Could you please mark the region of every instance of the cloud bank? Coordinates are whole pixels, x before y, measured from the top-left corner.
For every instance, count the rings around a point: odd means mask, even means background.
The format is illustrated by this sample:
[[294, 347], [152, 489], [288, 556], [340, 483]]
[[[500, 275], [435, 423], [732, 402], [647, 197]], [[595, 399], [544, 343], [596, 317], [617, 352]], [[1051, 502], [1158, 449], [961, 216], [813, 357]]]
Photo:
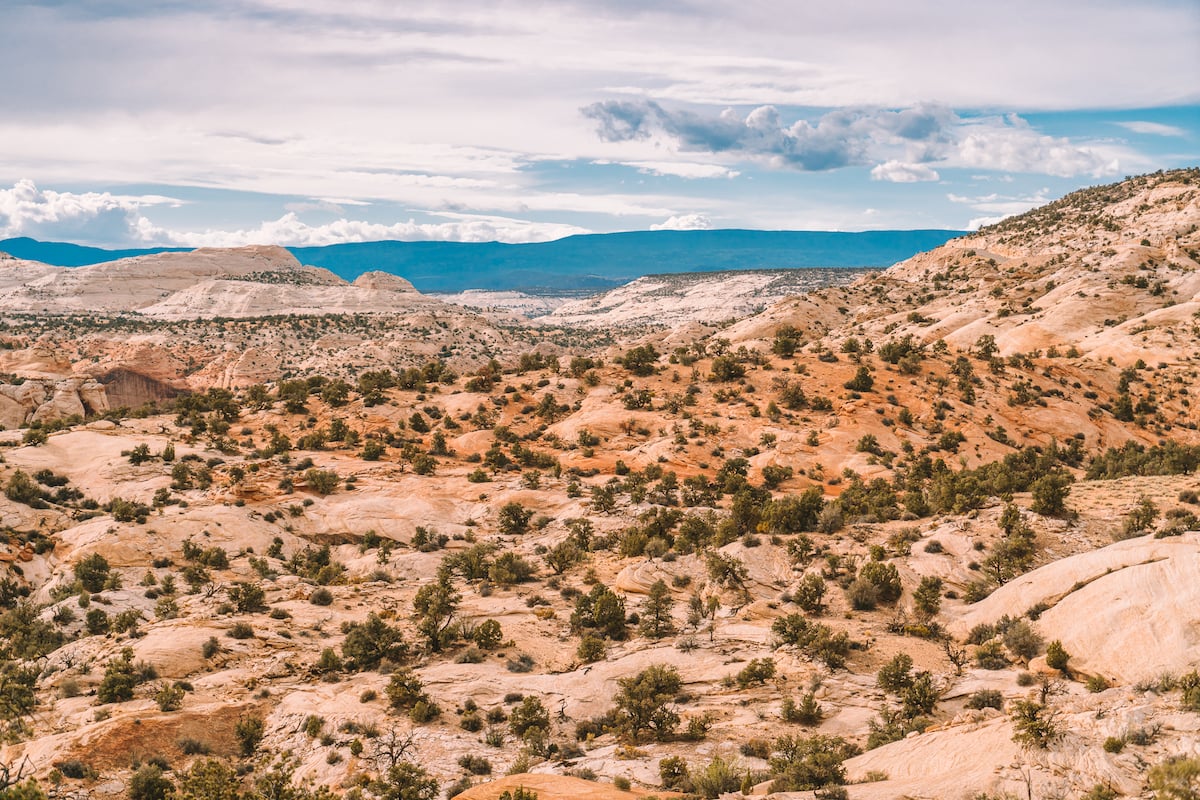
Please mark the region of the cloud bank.
[[381, 240], [527, 243], [546, 241], [591, 231], [580, 226], [489, 215], [440, 213], [451, 220], [427, 224], [409, 220], [387, 224], [345, 218], [315, 226], [302, 220], [296, 211], [315, 210], [343, 212], [342, 205], [361, 206], [364, 202], [333, 198], [298, 206], [276, 219], [263, 222], [254, 227], [231, 230], [210, 229], [194, 231], [172, 229], [156, 224], [142, 212], [156, 206], [177, 205], [182, 201], [157, 195], [134, 196], [105, 193], [73, 193], [39, 189], [33, 181], [24, 178], [8, 189], [0, 189], [0, 238], [28, 237], [48, 241], [67, 241], [98, 246], [132, 246], [234, 247], [255, 244], [275, 244], [287, 246], [317, 246], [337, 243]]
[[92, 192], [84, 193], [59, 192], [39, 189], [31, 179], [18, 180], [10, 189], [0, 189], [0, 238], [24, 236], [39, 239], [65, 240], [90, 244], [127, 241], [141, 223], [140, 209], [147, 207], [165, 205], [179, 205], [180, 201], [172, 198], [154, 195], [136, 196]]
[[467, 218], [443, 223], [418, 223], [412, 220], [390, 224], [383, 224], [343, 218], [326, 224], [311, 225], [304, 222], [292, 211], [275, 220], [263, 222], [257, 228], [236, 231], [210, 230], [202, 232], [180, 232], [151, 227], [144, 231], [145, 238], [159, 243], [195, 247], [232, 247], [265, 243], [289, 246], [320, 246], [339, 243], [383, 240], [524, 243], [548, 241], [575, 234], [590, 233], [587, 229], [559, 223], [542, 223], [498, 217]]
[[743, 117], [729, 108], [716, 115], [669, 109], [652, 100], [607, 100], [586, 105], [580, 112], [593, 122], [599, 139], [612, 143], [653, 140], [686, 153], [726, 154], [762, 161], [772, 166], [803, 171], [823, 171], [874, 164], [873, 179], [900, 182], [938, 180], [934, 166], [980, 168], [1066, 177], [1083, 176], [1097, 177], [1120, 174], [1123, 161], [1137, 160], [1135, 154], [1114, 144], [1080, 144], [1065, 138], [1042, 135], [1015, 113], [1000, 117], [964, 118], [948, 107], [927, 103], [903, 109], [849, 108], [830, 111], [813, 120], [801, 119], [788, 123], [773, 105], [758, 106]]

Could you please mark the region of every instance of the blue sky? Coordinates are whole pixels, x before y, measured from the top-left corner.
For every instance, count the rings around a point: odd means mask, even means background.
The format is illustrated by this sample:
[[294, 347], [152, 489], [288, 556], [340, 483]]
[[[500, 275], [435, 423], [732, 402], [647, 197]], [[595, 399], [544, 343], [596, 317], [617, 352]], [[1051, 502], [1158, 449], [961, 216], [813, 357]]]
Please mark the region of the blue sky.
[[587, 231], [717, 227], [788, 229], [968, 228], [1026, 209], [1075, 189], [1154, 169], [1200, 165], [1200, 4], [1193, 1], [1015, 0], [1007, 3], [859, 0], [836, 4], [711, 0], [506, 0], [443, 2], [372, 0], [62, 0], [25, 3], [7, 1], [0, 12], [0, 238], [21, 235], [107, 246], [169, 245], [314, 244], [387, 238], [534, 241]]

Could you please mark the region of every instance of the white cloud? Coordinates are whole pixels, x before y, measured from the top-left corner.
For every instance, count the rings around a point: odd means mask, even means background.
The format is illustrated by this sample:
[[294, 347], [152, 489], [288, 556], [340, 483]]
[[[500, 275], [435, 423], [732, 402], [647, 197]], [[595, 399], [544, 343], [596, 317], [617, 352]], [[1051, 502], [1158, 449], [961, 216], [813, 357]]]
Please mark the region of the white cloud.
[[581, 107], [582, 115], [592, 121], [598, 138], [608, 143], [636, 145], [648, 142], [682, 153], [702, 153], [802, 171], [826, 171], [878, 162], [871, 174], [873, 179], [906, 182], [939, 180], [936, 167], [975, 168], [1066, 177], [1114, 175], [1123, 169], [1150, 164], [1127, 146], [1105, 141], [1079, 141], [1042, 134], [1017, 115], [966, 118], [944, 105], [924, 103], [896, 110], [871, 107], [847, 107], [828, 111], [815, 118], [785, 119], [775, 106], [760, 106], [743, 115], [729, 108], [717, 113], [668, 108], [655, 100], [605, 100]]
[[976, 231], [979, 227], [997, 223], [1007, 217], [1022, 213], [1031, 209], [1046, 204], [1050, 199], [1049, 188], [1044, 188], [1030, 196], [1009, 196], [996, 193], [973, 197], [964, 196], [953, 193], [947, 194], [947, 198], [954, 203], [965, 205], [976, 211], [983, 212], [983, 216], [974, 217], [967, 223], [967, 229]]
[[890, 160], [872, 168], [870, 173], [872, 180], [902, 183], [937, 181], [940, 177], [937, 171], [923, 164], [914, 164], [906, 163], [895, 160]]
[[[803, 6], [782, 15], [772, 3], [681, 2], [638, 4], [491, 2], [468, 0], [453, 4], [395, 3], [382, 0], [230, 0], [220, 3], [17, 3], [0, 26], [0, 74], [38, 75], [39, 81], [13, 81], [0, 98], [0, 116], [13, 133], [0, 135], [6, 165], [44, 181], [157, 181], [239, 188], [251, 180], [279, 183], [282, 168], [297, 173], [350, 162], [479, 178], [542, 153], [631, 160], [598, 145], [575, 109], [602, 98], [640, 96], [718, 106], [903, 107], [932, 98], [950, 107], [1063, 109], [1184, 104], [1200, 98], [1194, 53], [1200, 16], [1178, 0], [1146, 0], [1133, 16], [1119, 3], [1016, 0], [1000, 16], [987, 4], [964, 4], [951, 16], [934, 0], [898, 4], [877, 0], [827, 7]], [[317, 190], [292, 185], [289, 194], [359, 197], [351, 176]], [[109, 148], [92, 141], [94, 131], [116, 119], [131, 129]], [[72, 175], [52, 175], [64, 157]]]
[[[770, 125], [801, 107], [843, 110], [911, 108], [931, 99], [942, 107], [1044, 110], [1151, 107], [1195, 103], [1200, 97], [1194, 42], [1200, 39], [1200, 15], [1179, 0], [1145, 0], [1132, 15], [1127, 4], [1078, 0], [1013, 0], [999, 16], [990, 4], [963, 4], [951, 15], [935, 0], [869, 0], [841, 5], [734, 3], [712, 0], [630, 3], [459, 0], [452, 4], [379, 0], [227, 0], [217, 3], [76, 2], [5, 3], [0, 26], [0, 74], [37, 76], [37, 80], [11, 81], [0, 94], [0, 181], [31, 175], [44, 185], [87, 187], [147, 183], [329, 199], [350, 219], [356, 197], [418, 209], [461, 209], [523, 217], [544, 210], [595, 228], [628, 227], [694, 210], [753, 225], [770, 218], [779, 202], [808, 188], [799, 182], [767, 200], [752, 168], [788, 160], [763, 140], [798, 141], [814, 169], [919, 163], [947, 178], [955, 166], [1074, 176], [1114, 175], [1173, 165], [1141, 159], [1127, 146], [1006, 131], [1002, 117], [941, 142], [891, 140], [877, 127], [859, 125], [843, 154], [838, 132]], [[734, 106], [752, 145], [728, 157], [684, 156], [655, 140], [602, 143], [577, 109], [600, 100], [650, 98], [701, 117]], [[599, 159], [696, 181], [689, 197], [649, 196], [647, 184], [596, 188], [587, 170], [553, 172], [538, 161], [586, 162]], [[119, 208], [99, 217], [91, 236], [122, 229], [126, 221]], [[282, 210], [277, 207], [230, 226], [250, 230]], [[859, 195], [854, 208], [876, 202]], [[1172, 157], [1194, 160], [1195, 149]]]
[[1001, 120], [992, 118], [968, 122], [963, 125], [954, 151], [946, 160], [948, 165], [1022, 173], [1034, 173], [1062, 177], [1085, 175], [1096, 177], [1119, 174], [1122, 169], [1137, 165], [1142, 159], [1133, 151], [1108, 143], [1077, 143], [1065, 138], [1041, 134], [1014, 113]]
[[62, 240], [101, 245], [126, 242], [138, 231], [141, 208], [166, 205], [178, 206], [181, 202], [173, 198], [155, 195], [116, 195], [106, 192], [73, 193], [39, 189], [33, 181], [22, 178], [9, 189], [0, 189], [0, 238], [25, 236], [38, 239]]
[[314, 209], [342, 212], [338, 206], [327, 201], [292, 204], [294, 208], [276, 220], [265, 221], [251, 228], [229, 230], [211, 229], [200, 231], [179, 230], [158, 225], [142, 213], [143, 209], [163, 205], [178, 206], [181, 200], [157, 195], [116, 195], [108, 193], [73, 193], [39, 189], [31, 180], [20, 180], [10, 189], [0, 189], [0, 238], [26, 236], [47, 241], [68, 241], [105, 246], [133, 246], [231, 247], [252, 244], [277, 244], [287, 246], [311, 246], [388, 239], [415, 241], [507, 242], [512, 243], [546, 241], [592, 231], [575, 225], [535, 221], [501, 216], [448, 212], [432, 212], [453, 221], [436, 223], [400, 222], [389, 224], [343, 218], [317, 226], [302, 222], [297, 213]]
[[978, 217], [970, 219], [965, 230], [975, 231], [983, 227], [1001, 222], [1007, 216], [986, 216], [984, 217]]
[[712, 228], [712, 222], [707, 216], [700, 214], [687, 214], [672, 216], [661, 223], [651, 225], [650, 229], [655, 231], [666, 230], [677, 230], [681, 231], [692, 230], [706, 230]]
[[286, 246], [319, 246], [339, 243], [386, 240], [525, 243], [546, 241], [591, 231], [575, 226], [490, 216], [478, 217], [463, 215], [456, 221], [440, 223], [419, 223], [412, 221], [383, 224], [345, 218], [321, 225], [311, 225], [304, 222], [292, 211], [275, 220], [262, 222], [257, 228], [238, 230], [208, 230], [201, 232], [174, 231], [152, 225], [146, 219], [138, 234], [148, 243], [194, 247], [234, 247], [255, 244], [276, 244]]
[[682, 161], [628, 161], [625, 165], [636, 168], [642, 172], [662, 176], [674, 176], [688, 179], [731, 178], [737, 177], [740, 173], [722, 165]]
[[1180, 127], [1148, 121], [1129, 121], [1115, 123], [1135, 133], [1161, 136], [1174, 137], [1183, 137], [1188, 133]]
[[319, 202], [326, 203], [338, 206], [370, 206], [371, 202], [347, 198], [340, 198], [324, 197], [315, 199]]
[[1020, 213], [1046, 203], [1051, 199], [1048, 188], [1044, 188], [1034, 194], [1026, 196], [1017, 196], [1001, 195], [997, 193], [972, 197], [964, 196], [953, 193], [947, 194], [947, 199], [954, 203], [966, 205], [977, 210], [1005, 215]]

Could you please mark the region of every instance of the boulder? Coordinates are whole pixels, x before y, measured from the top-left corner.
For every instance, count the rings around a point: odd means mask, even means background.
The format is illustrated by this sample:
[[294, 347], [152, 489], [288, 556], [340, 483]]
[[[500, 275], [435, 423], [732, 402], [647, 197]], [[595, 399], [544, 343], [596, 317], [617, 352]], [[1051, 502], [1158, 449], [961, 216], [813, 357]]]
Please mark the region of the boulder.
[[69, 385], [56, 388], [53, 396], [34, 411], [31, 421], [36, 422], [43, 422], [75, 416], [84, 417], [86, 410], [75, 387]]

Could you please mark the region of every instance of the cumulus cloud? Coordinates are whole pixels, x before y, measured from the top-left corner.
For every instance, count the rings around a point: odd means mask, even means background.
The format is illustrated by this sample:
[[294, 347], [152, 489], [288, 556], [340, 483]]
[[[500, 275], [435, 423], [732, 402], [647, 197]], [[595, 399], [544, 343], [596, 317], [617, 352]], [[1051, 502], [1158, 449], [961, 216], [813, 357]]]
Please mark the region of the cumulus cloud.
[[870, 173], [872, 180], [902, 183], [937, 181], [940, 177], [937, 171], [925, 165], [906, 163], [896, 160], [891, 160], [873, 167]]
[[965, 119], [948, 107], [926, 103], [903, 109], [847, 108], [831, 111], [812, 121], [801, 119], [787, 124], [775, 106], [760, 106], [742, 117], [729, 108], [715, 116], [667, 108], [652, 100], [610, 100], [590, 104], [580, 111], [595, 123], [597, 135], [606, 142], [657, 141], [683, 152], [730, 154], [802, 171], [821, 171], [882, 162], [871, 171], [874, 179], [907, 182], [938, 179], [934, 166], [978, 168], [1068, 177], [1082, 175], [1098, 176], [1117, 174], [1131, 154], [1111, 144], [1088, 144], [1042, 134], [1017, 115]]
[[78, 193], [41, 190], [31, 179], [18, 180], [10, 189], [0, 189], [0, 239], [23, 236], [46, 240], [67, 240], [80, 243], [102, 245], [126, 242], [136, 237], [143, 220], [140, 211], [144, 207], [167, 205], [178, 206], [182, 202], [173, 198], [155, 195], [134, 196], [92, 192]]
[[1181, 137], [1186, 135], [1186, 131], [1180, 127], [1148, 121], [1128, 121], [1115, 123], [1135, 133], [1172, 137]]
[[582, 113], [596, 123], [598, 135], [605, 141], [616, 142], [655, 138], [665, 139], [684, 151], [734, 154], [765, 159], [778, 165], [808, 171], [825, 170], [867, 163], [873, 150], [886, 143], [901, 145], [910, 142], [931, 145], [948, 142], [947, 131], [957, 118], [949, 108], [933, 105], [924, 105], [898, 111], [850, 108], [831, 111], [812, 122], [802, 119], [787, 125], [774, 105], [759, 106], [743, 118], [728, 109], [715, 116], [669, 110], [651, 100], [613, 100], [594, 103], [582, 109]]
[[901, 112], [879, 109], [839, 109], [824, 115], [814, 123], [802, 119], [786, 126], [775, 106], [760, 106], [742, 118], [729, 109], [714, 117], [681, 110], [669, 110], [651, 100], [596, 102], [582, 109], [583, 115], [595, 121], [596, 131], [607, 142], [631, 142], [638, 139], [665, 138], [685, 151], [737, 154], [750, 157], [764, 158], [782, 166], [803, 170], [833, 169], [864, 163], [869, 157], [870, 143], [876, 138], [938, 142], [945, 127], [954, 115], [949, 109], [933, 106], [906, 109]]
[[678, 230], [682, 231], [693, 230], [707, 230], [712, 228], [712, 222], [707, 216], [700, 214], [687, 214], [672, 216], [661, 223], [651, 225], [650, 229], [655, 231], [666, 230]]
[[412, 241], [506, 242], [515, 243], [546, 241], [592, 231], [574, 225], [470, 213], [437, 212], [449, 221], [425, 223], [410, 220], [388, 224], [344, 217], [318, 226], [304, 222], [297, 213], [315, 210], [343, 214], [343, 206], [364, 206], [370, 203], [340, 198], [322, 198], [306, 203], [296, 203], [280, 218], [262, 222], [255, 227], [232, 230], [211, 229], [200, 231], [178, 230], [158, 225], [141, 212], [148, 207], [182, 204], [178, 199], [155, 195], [117, 195], [109, 193], [73, 193], [39, 189], [32, 180], [20, 180], [11, 189], [0, 189], [0, 238], [26, 236], [47, 241], [67, 241], [103, 246], [233, 247], [254, 244], [275, 244], [287, 246], [312, 246], [389, 239]]
[[1077, 144], [1068, 139], [1040, 134], [1014, 113], [1001, 119], [991, 118], [963, 123], [956, 149], [949, 160], [956, 166], [1067, 177], [1086, 175], [1094, 177], [1118, 174], [1121, 169], [1121, 158], [1112, 146]]
[[146, 223], [138, 233], [144, 241], [158, 244], [191, 247], [231, 247], [255, 244], [276, 244], [286, 246], [319, 246], [339, 243], [386, 240], [525, 243], [546, 241], [591, 231], [576, 226], [557, 223], [544, 223], [503, 217], [462, 215], [452, 221], [435, 223], [419, 223], [412, 220], [388, 224], [342, 218], [326, 224], [312, 225], [304, 222], [292, 211], [275, 220], [265, 221], [255, 228], [229, 231], [212, 229], [201, 232], [173, 231]]

